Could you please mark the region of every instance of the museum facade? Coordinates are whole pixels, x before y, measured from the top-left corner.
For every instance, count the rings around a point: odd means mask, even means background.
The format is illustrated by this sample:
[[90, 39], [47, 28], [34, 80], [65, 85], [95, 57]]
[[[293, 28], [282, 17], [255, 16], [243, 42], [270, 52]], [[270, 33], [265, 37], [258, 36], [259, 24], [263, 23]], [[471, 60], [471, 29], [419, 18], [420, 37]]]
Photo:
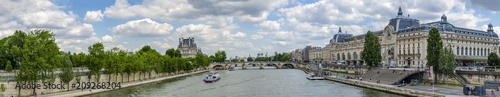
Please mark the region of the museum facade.
[[[453, 51], [456, 57], [457, 65], [462, 66], [471, 66], [486, 63], [488, 54], [493, 51], [498, 54], [499, 48], [498, 35], [493, 31], [493, 25], [489, 23], [487, 31], [483, 31], [465, 28], [456, 27], [448, 22], [446, 15], [442, 14], [440, 21], [437, 21], [428, 23], [420, 24], [419, 20], [404, 16], [400, 8], [399, 7], [398, 15], [390, 20], [387, 26], [382, 31], [372, 31], [379, 37], [379, 41], [381, 45], [382, 64], [386, 66], [399, 66], [420, 67], [425, 66], [426, 62], [428, 32], [431, 28], [435, 28], [439, 29], [443, 44], [443, 47], [452, 48]], [[363, 50], [365, 34], [354, 36], [348, 33], [344, 33], [339, 27], [339, 32], [331, 39], [329, 44], [324, 48], [328, 48], [330, 56], [324, 58], [331, 59], [331, 63], [343, 63], [346, 65], [363, 65], [363, 62], [361, 58], [361, 51]]]

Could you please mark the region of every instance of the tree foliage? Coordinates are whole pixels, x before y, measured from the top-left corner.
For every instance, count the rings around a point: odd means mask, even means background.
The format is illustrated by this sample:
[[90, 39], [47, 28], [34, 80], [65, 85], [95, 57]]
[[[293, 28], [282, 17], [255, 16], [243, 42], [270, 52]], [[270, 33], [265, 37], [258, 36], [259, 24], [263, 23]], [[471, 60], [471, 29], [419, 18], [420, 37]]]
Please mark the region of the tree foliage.
[[226, 52], [224, 51], [218, 51], [215, 53], [214, 60], [213, 58], [214, 62], [224, 62], [227, 57], [226, 56]]
[[439, 71], [444, 74], [453, 74], [453, 72], [455, 69], [456, 65], [455, 56], [451, 48], [445, 48], [441, 50], [442, 54], [441, 52], [439, 63], [440, 61], [439, 67], [437, 71]]
[[178, 50], [172, 48], [170, 49], [168, 49], [165, 54], [170, 56], [171, 57], [182, 57], [180, 50], [176, 49]]
[[439, 61], [441, 57], [440, 56], [442, 52], [443, 44], [440, 35], [439, 31], [437, 28], [433, 28], [429, 31], [428, 35], [429, 34], [427, 41], [427, 54], [426, 58], [427, 62], [426, 65], [429, 66], [433, 66], [433, 71], [437, 73], [441, 73], [441, 71], [439, 71], [439, 68], [441, 68], [439, 64], [440, 64]]
[[255, 60], [251, 57], [248, 57], [247, 60], [248, 62], [253, 61]]
[[[55, 40], [53, 33], [47, 30], [33, 30], [33, 31], [26, 33], [22, 31], [15, 31], [13, 35], [0, 39], [0, 69], [5, 69], [8, 73], [16, 69], [16, 81], [23, 84], [31, 84], [36, 83], [39, 81], [53, 83], [58, 76], [63, 83], [68, 83], [76, 77], [76, 81], [80, 81], [80, 74], [86, 74], [85, 72], [80, 73], [80, 69], [74, 72], [73, 68], [78, 67], [80, 68], [85, 67], [89, 70], [87, 74], [89, 80], [88, 81], [94, 80], [98, 82], [100, 80], [101, 72], [104, 72], [108, 74], [108, 79], [111, 79], [111, 75], [117, 77], [120, 75], [127, 74], [129, 78], [134, 74], [140, 73], [141, 78], [146, 78], [147, 73], [149, 73], [149, 77], [152, 77], [151, 72], [167, 74], [171, 73], [188, 72], [209, 66], [211, 60], [215, 61], [215, 59], [224, 61], [226, 56], [224, 51], [219, 51], [216, 55], [211, 58], [200, 53], [194, 58], [182, 58], [179, 50], [172, 49], [168, 49], [164, 55], [162, 55], [154, 49], [149, 46], [145, 46], [140, 50], [133, 54], [115, 47], [109, 50], [105, 50], [104, 44], [98, 42], [88, 47], [88, 52], [70, 53], [72, 52], [60, 52]], [[33, 92], [36, 91], [34, 87]], [[57, 72], [54, 70], [60, 70]]]
[[[64, 52], [60, 60], [60, 61], [62, 65], [61, 70], [62, 71], [59, 75], [59, 76], [62, 81], [63, 82], [67, 84], [68, 86], [66, 87], [69, 87], [69, 83], [72, 79], [73, 81], [74, 76], [73, 69], [73, 65], [69, 57], [69, 54], [64, 54]], [[69, 91], [69, 88], [68, 89]]]
[[13, 69], [10, 61], [7, 61], [7, 63], [5, 69], [6, 72], [11, 72]]
[[[47, 79], [53, 79], [54, 74], [53, 73], [55, 69], [61, 67], [61, 64], [58, 60], [59, 52], [59, 48], [55, 42], [54, 34], [49, 31], [45, 30], [33, 30], [32, 32], [26, 33], [22, 31], [17, 31], [12, 35], [5, 38], [1, 40], [3, 45], [1, 45], [0, 49], [2, 49], [3, 53], [1, 61], [5, 62], [4, 64], [9, 61], [16, 65], [12, 65], [14, 69], [19, 69], [16, 75], [16, 81], [22, 83], [35, 83], [39, 80], [45, 81]], [[35, 92], [36, 88], [32, 90]]]
[[500, 66], [500, 59], [496, 53], [495, 52], [491, 52], [488, 56], [487, 62], [489, 66]]
[[94, 44], [93, 45], [88, 47], [89, 56], [88, 57], [86, 61], [87, 61], [87, 67], [90, 71], [89, 79], [93, 74], [95, 77], [95, 79], [98, 83], [100, 79], [101, 69], [103, 68], [106, 61], [102, 59], [106, 59], [105, 51], [104, 50], [104, 46], [102, 43], [98, 42]]
[[275, 54], [273, 58], [271, 59], [274, 61], [289, 61], [291, 58], [291, 54], [285, 53], [279, 53], [275, 52]]
[[361, 56], [364, 62], [369, 66], [375, 67], [379, 65], [382, 59], [381, 52], [381, 45], [380, 45], [378, 36], [376, 36], [373, 32], [369, 31], [368, 31], [365, 37], [364, 48], [362, 52], [362, 56]]

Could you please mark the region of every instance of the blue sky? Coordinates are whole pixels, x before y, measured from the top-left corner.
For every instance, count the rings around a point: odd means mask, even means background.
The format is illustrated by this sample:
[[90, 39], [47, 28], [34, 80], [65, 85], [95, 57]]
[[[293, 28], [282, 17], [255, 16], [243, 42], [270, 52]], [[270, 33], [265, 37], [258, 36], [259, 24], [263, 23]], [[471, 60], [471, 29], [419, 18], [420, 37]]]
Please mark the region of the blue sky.
[[397, 15], [397, 8], [401, 6], [405, 15], [409, 14], [411, 18], [419, 19], [421, 23], [425, 23], [439, 20], [441, 15], [446, 14], [449, 22], [459, 27], [481, 30], [486, 30], [486, 25], [492, 23], [496, 32], [500, 32], [500, 6], [500, 1], [496, 0], [406, 0], [316, 0], [214, 0], [207, 1], [201, 0], [74, 0], [6, 0], [0, 8], [0, 37], [10, 36], [16, 30], [30, 31], [36, 29], [49, 29], [56, 34], [56, 40], [62, 51], [87, 52], [87, 47], [97, 42], [101, 42], [105, 44], [106, 49], [116, 47], [130, 51], [135, 51], [145, 45], [150, 45], [163, 54], [167, 48], [177, 48], [179, 38], [194, 37], [198, 46], [206, 55], [211, 55], [218, 50], [225, 50], [230, 57], [241, 56], [245, 57], [249, 55], [254, 56], [258, 53], [267, 53], [271, 55], [275, 52], [288, 52], [308, 45], [324, 47], [341, 26], [343, 31], [357, 35], [362, 34], [370, 30], [374, 31], [383, 29], [387, 25], [389, 20]]

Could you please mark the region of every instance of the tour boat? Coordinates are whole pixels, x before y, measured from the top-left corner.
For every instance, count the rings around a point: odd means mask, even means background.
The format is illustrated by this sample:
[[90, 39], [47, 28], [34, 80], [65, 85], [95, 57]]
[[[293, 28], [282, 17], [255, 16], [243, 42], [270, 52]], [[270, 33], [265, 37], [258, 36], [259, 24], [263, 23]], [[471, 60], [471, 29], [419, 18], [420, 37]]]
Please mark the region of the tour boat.
[[307, 78], [306, 76], [307, 79], [312, 80], [324, 80], [325, 78], [321, 76], [313, 75], [315, 74], [310, 74]]
[[317, 75], [314, 73], [310, 73], [308, 77], [306, 77], [307, 79], [312, 80], [324, 80], [325, 79], [322, 74], [322, 67], [321, 62], [318, 66], [319, 70], [318, 69], [319, 73]]
[[215, 82], [219, 80], [220, 80], [220, 74], [219, 76], [218, 72], [211, 72], [208, 74], [207, 75], [204, 80], [204, 82], [209, 83]]

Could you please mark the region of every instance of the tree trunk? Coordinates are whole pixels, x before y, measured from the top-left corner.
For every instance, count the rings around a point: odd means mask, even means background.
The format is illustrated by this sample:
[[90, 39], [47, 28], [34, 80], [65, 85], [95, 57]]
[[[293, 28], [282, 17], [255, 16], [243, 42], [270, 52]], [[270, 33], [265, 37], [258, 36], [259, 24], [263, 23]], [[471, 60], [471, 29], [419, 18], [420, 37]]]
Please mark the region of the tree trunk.
[[111, 73], [108, 73], [108, 82], [112, 81], [111, 80]]
[[[37, 95], [36, 92], [36, 88], [33, 88], [33, 95]], [[32, 84], [33, 86], [35, 83], [35, 81], [33, 81]]]
[[139, 80], [141, 80], [141, 77], [140, 76], [142, 72], [139, 72]]

